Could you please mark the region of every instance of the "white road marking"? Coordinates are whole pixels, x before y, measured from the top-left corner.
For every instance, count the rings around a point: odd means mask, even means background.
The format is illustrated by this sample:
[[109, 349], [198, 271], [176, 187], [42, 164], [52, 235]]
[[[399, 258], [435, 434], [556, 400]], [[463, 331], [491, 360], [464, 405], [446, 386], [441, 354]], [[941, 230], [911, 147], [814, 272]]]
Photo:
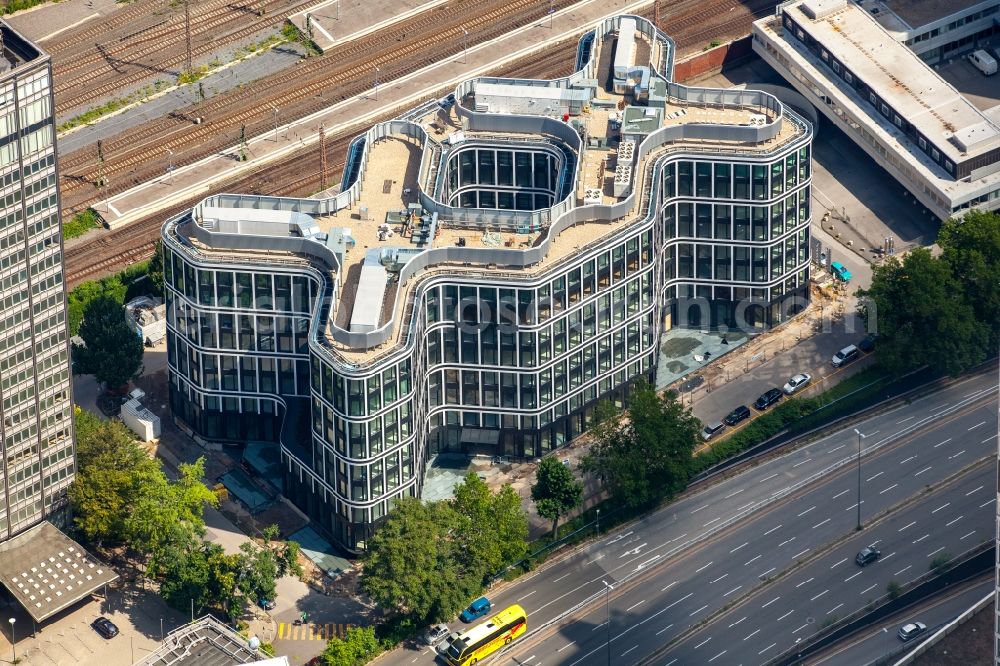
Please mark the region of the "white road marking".
[[806, 548], [795, 555], [791, 558], [794, 560], [798, 559], [800, 556], [806, 553], [810, 550], [810, 548]]
[[901, 532], [916, 524], [916, 521], [911, 521], [911, 522], [904, 526], [900, 528], [899, 528], [898, 532]]
[[816, 507], [814, 504], [813, 506], [797, 515], [799, 516], [797, 517], [801, 517], [805, 515], [815, 509]]
[[894, 483], [890, 486], [882, 490], [879, 494], [883, 494], [897, 487], [899, 485]]
[[912, 565], [907, 565], [907, 566], [893, 574], [895, 576], [900, 574], [906, 571], [911, 568], [912, 568]]
[[813, 581], [814, 580], [813, 576], [808, 579], [803, 581], [796, 585], [796, 588], [798, 588]]
[[729, 625], [729, 628], [731, 628], [738, 625], [747, 619], [747, 616], [744, 616], [744, 617], [737, 621]]
[[843, 559], [832, 565], [831, 566], [830, 568], [832, 569], [848, 560], [848, 558], [843, 558]]
[[982, 508], [986, 506], [995, 501], [995, 498], [994, 498], [980, 505], [979, 504], [979, 508]]
[[811, 602], [815, 602], [816, 600], [824, 595], [829, 592], [829, 589], [827, 589], [815, 596], [810, 599]]
[[781, 528], [783, 526], [779, 524], [778, 526], [772, 528], [764, 533], [765, 536]]
[[707, 604], [689, 614], [689, 617], [694, 616], [694, 615], [699, 613], [703, 610], [707, 608]]
[[668, 609], [681, 602], [694, 595], [692, 594], [694, 593], [688, 593], [686, 596], [678, 600], [667, 606], [665, 610]]
[[943, 546], [927, 554], [927, 557], [931, 557], [937, 553], [945, 549], [945, 547]]
[[845, 447], [846, 445], [847, 444], [843, 444], [827, 451], [829, 453], [831, 453]]
[[700, 572], [713, 564], [712, 560], [710, 562], [697, 569], [696, 568], [696, 573], [700, 573]]
[[712, 585], [713, 584], [723, 579], [729, 575], [728, 573], [723, 574], [723, 575], [716, 579], [711, 581]]
[[744, 566], [748, 566], [754, 562], [762, 557], [761, 553], [745, 563]]
[[975, 429], [981, 426], [986, 424], [985, 420], [967, 429], [967, 431], [970, 431]]
[[706, 527], [720, 520], [721, 520], [722, 516], [716, 518], [709, 521], [702, 526]]
[[914, 456], [911, 456], [900, 462], [899, 464], [904, 464], [916, 458], [915, 454]]
[[843, 602], [826, 612], [827, 615], [831, 614], [837, 610], [845, 604]]
[[761, 606], [761, 608], [765, 608], [774, 603], [780, 599], [780, 596], [778, 596], [771, 600], [771, 601], [767, 602]]
[[749, 542], [746, 542], [741, 545], [734, 548], [730, 551], [731, 554], [734, 553], [739, 550], [748, 545]]
[[[858, 503], [856, 502], [846, 508], [845, 510], [849, 511], [856, 510]], [[861, 504], [865, 503], [862, 499]]]
[[557, 652], [561, 652], [575, 644], [575, 640], [566, 645], [561, 648], [557, 650]]
[[623, 657], [630, 652], [638, 648], [638, 645], [636, 645], [631, 648], [623, 653], [622, 654]]
[[779, 548], [795, 540], [795, 536], [792, 537], [784, 541], [779, 544]]
[[761, 631], [760, 630], [759, 628], [753, 632], [745, 637], [743, 640], [745, 641], [749, 639]]
[[713, 638], [711, 636], [700, 643], [694, 646], [694, 649], [697, 649], [701, 647], [707, 643]]
[[661, 593], [665, 591], [677, 583], [677, 581], [674, 581], [670, 583], [665, 587], [661, 589]]
[[974, 493], [980, 490], [985, 486], [981, 485], [976, 488], [966, 493], [965, 496], [969, 496]]
[[742, 585], [739, 585], [721, 596], [726, 597], [733, 593], [742, 588]]
[[696, 513], [710, 506], [709, 504], [706, 504], [691, 511], [692, 514]]
[[870, 482], [876, 478], [877, 478], [883, 474], [884, 474], [884, 471], [880, 471], [871, 477], [867, 478], [865, 483]]
[[849, 490], [851, 489], [844, 489], [846, 490], [842, 491], [833, 497], [832, 499], [836, 499], [841, 496], [851, 491]]
[[570, 572], [558, 578], [553, 580], [552, 582], [558, 582], [569, 576], [573, 572]]
[[948, 438], [933, 446], [935, 447], [932, 448], [937, 448], [953, 440], [951, 439], [953, 438]]
[[997, 438], [998, 435], [995, 434], [981, 441], [983, 442], [980, 443], [984, 443], [988, 442], [993, 439]]
[[655, 634], [658, 636], [668, 630], [673, 626], [673, 623], [671, 623]]
[[806, 463], [811, 461], [812, 459], [813, 458], [808, 458], [804, 460], [797, 463], [793, 465], [793, 468], [795, 468]]
[[759, 575], [763, 576], [766, 576], [767, 574], [776, 570], [776, 567], [771, 567], [771, 568]]
[[708, 662], [711, 662], [723, 655], [727, 652], [727, 650], [723, 650], [723, 651], [719, 653], [713, 657], [708, 660]]
[[945, 526], [950, 526], [956, 522], [964, 517], [964, 515], [961, 515], [945, 524], [947, 525]]
[[878, 586], [877, 584], [873, 584], [873, 585], [868, 588], [867, 588], [860, 593], [861, 597], [865, 594]]
[[915, 414], [905, 418], [899, 421], [897, 421], [897, 424], [900, 424], [906, 422], [915, 418]]
[[949, 506], [950, 506], [950, 502], [946, 502], [946, 503], [933, 510], [932, 511], [932, 515], [933, 514]]
[[730, 494], [725, 496], [724, 499], [728, 499], [744, 491], [744, 489], [740, 488], [742, 489], [737, 490]]
[[946, 408], [950, 406], [950, 403], [946, 403], [944, 404], [934, 408], [932, 408], [932, 412], [936, 412], [942, 409]]
[[846, 578], [844, 582], [847, 582], [858, 576], [859, 576], [864, 572], [862, 571], [858, 571], [858, 572]]
[[823, 525], [828, 522], [830, 522], [831, 518], [827, 518], [812, 527], [812, 529], [815, 529]]
[[773, 643], [768, 646], [759, 652], [758, 654], [761, 655], [765, 652], [772, 648], [777, 644]]
[[626, 613], [630, 611], [636, 607], [642, 604], [646, 600], [642, 600], [633, 605], [626, 609]]
[[911, 543], [916, 544], [925, 539], [929, 537], [929, 534], [926, 534], [921, 537], [917, 539]]
[[518, 602], [529, 597], [537, 592], [537, 590], [532, 590], [532, 591], [525, 595], [517, 599]]
[[918, 476], [923, 473], [932, 469], [932, 465], [927, 467], [915, 473], [914, 477]]
[[759, 483], [762, 483], [778, 476], [777, 472], [765, 478], [760, 480]]
[[976, 530], [974, 530], [961, 537], [960, 540], [963, 540], [968, 537], [974, 534], [975, 534]]
[[962, 450], [954, 454], [948, 458], [949, 460], [957, 457], [966, 451], [965, 450], [965, 449]]
[[805, 624], [804, 624], [799, 627], [791, 632], [794, 634], [810, 625], [807, 623]]
[[794, 609], [792, 609], [777, 619], [778, 623], [779, 622], [783, 620], [795, 612]]

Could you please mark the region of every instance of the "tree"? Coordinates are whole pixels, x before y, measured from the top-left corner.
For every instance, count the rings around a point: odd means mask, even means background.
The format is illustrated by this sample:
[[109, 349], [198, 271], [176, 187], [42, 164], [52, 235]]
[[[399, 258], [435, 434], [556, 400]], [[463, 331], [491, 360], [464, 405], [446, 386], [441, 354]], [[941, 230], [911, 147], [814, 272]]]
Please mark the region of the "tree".
[[553, 456], [543, 458], [536, 474], [536, 481], [531, 490], [532, 499], [536, 505], [538, 515], [553, 522], [552, 534], [555, 538], [560, 517], [567, 514], [581, 503], [583, 486], [574, 476], [570, 469]]
[[518, 561], [527, 551], [528, 524], [518, 495], [509, 484], [495, 494], [491, 492], [485, 482], [474, 473], [470, 473], [455, 489], [452, 507], [457, 514], [467, 518], [461, 524], [465, 528], [456, 535], [465, 544], [461, 550], [467, 570], [482, 567], [486, 574], [494, 574], [506, 566]]
[[868, 323], [869, 330], [877, 329], [879, 336], [879, 362], [890, 371], [899, 373], [925, 365], [944, 373], [955, 375], [985, 359], [990, 335], [988, 325], [977, 320], [973, 310], [967, 301], [962, 283], [955, 278], [948, 263], [932, 256], [928, 249], [919, 248], [907, 254], [903, 260], [892, 257], [875, 269], [871, 286], [868, 290], [859, 290], [857, 295], [871, 299], [861, 301], [861, 313]]
[[398, 617], [407, 618], [418, 624], [437, 621], [454, 616], [474, 594], [481, 590], [485, 568], [480, 566], [471, 570], [459, 551], [465, 546], [455, 536], [466, 531], [468, 518], [458, 514], [448, 502], [423, 503], [420, 499], [403, 497], [396, 502], [385, 522], [370, 539], [361, 578], [361, 586], [373, 601]]
[[118, 388], [138, 376], [142, 366], [143, 354], [142, 340], [128, 327], [122, 305], [110, 297], [102, 296], [90, 302], [85, 311], [79, 334], [85, 346], [75, 346], [73, 350], [74, 372], [81, 374], [93, 374], [97, 380], [110, 388]]
[[320, 661], [323, 666], [361, 666], [368, 663], [371, 659], [380, 653], [382, 648], [377, 638], [373, 627], [353, 627], [348, 629], [343, 639], [333, 638], [328, 641], [326, 648], [320, 657]]
[[676, 394], [670, 391], [660, 395], [645, 382], [638, 382], [634, 387], [625, 416], [621, 418], [607, 405], [601, 406], [595, 416], [596, 425], [592, 429], [594, 444], [581, 461], [581, 469], [597, 476], [614, 496], [633, 509], [651, 506], [684, 488], [690, 475], [691, 459], [700, 429], [700, 422], [676, 400]]
[[984, 323], [989, 329], [989, 353], [994, 355], [1000, 346], [1000, 212], [969, 211], [961, 220], [951, 219], [944, 223], [939, 233], [938, 242], [942, 249], [941, 259], [950, 267], [952, 273], [961, 285], [961, 293], [972, 308], [978, 321]]
[[294, 541], [284, 542], [277, 540], [278, 530], [277, 526], [270, 526], [264, 530], [265, 542], [263, 548], [252, 542], [246, 542], [240, 545], [240, 553], [234, 562], [237, 590], [242, 596], [246, 603], [251, 605], [261, 600], [273, 600], [276, 596], [276, 580], [292, 573], [298, 576], [302, 576], [302, 569], [297, 560], [300, 546]]
[[163, 298], [164, 293], [164, 277], [163, 254], [162, 240], [158, 239], [154, 245], [154, 253], [148, 264], [147, 275], [153, 295]]

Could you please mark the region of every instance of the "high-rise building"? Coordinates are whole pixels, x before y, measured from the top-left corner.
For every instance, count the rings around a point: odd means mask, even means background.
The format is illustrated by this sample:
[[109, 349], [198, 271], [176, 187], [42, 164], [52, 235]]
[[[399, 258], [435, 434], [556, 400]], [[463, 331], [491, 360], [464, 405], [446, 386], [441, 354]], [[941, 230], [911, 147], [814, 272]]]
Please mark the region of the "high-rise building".
[[0, 402], [3, 468], [0, 513], [0, 541], [24, 530], [63, 507], [75, 468], [69, 355], [55, 139], [54, 110], [50, 57], [7, 25], [0, 23], [3, 42], [0, 63]]
[[808, 303], [812, 127], [762, 91], [689, 88], [672, 82], [674, 43], [643, 18], [622, 16], [605, 19], [579, 41], [576, 73], [554, 81], [479, 78], [465, 82], [451, 95], [376, 126], [351, 143], [340, 194], [327, 200], [218, 194], [163, 224], [171, 405], [178, 421], [205, 442], [273, 441], [280, 447], [283, 493], [346, 550], [358, 552], [397, 496], [420, 494], [428, 456], [448, 451], [525, 458], [543, 455], [585, 431], [598, 400], [621, 402], [637, 379], [652, 379], [659, 363], [662, 335], [672, 327], [739, 327], [753, 331], [780, 323]]

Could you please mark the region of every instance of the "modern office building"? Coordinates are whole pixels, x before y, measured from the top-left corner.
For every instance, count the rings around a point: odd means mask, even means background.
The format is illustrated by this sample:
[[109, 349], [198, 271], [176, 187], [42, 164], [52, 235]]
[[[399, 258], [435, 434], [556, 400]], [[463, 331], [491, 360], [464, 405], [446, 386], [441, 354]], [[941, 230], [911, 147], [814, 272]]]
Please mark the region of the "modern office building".
[[672, 82], [673, 42], [643, 18], [621, 16], [604, 20], [580, 40], [575, 74], [554, 81], [478, 78], [459, 85], [453, 100], [432, 101], [359, 136], [351, 145], [340, 195], [326, 200], [218, 194], [163, 224], [171, 403], [177, 421], [205, 443], [275, 442], [280, 448], [284, 493], [339, 545], [357, 553], [397, 496], [420, 494], [428, 457], [444, 451], [529, 458], [544, 455], [584, 431], [598, 400], [621, 401], [637, 378], [653, 378], [663, 333], [673, 327], [741, 327], [753, 331], [781, 323], [808, 303], [812, 127], [770, 95], [759, 91], [689, 88]]
[[926, 62], [932, 65], [944, 63], [980, 47], [984, 40], [989, 40], [1000, 31], [1000, 0], [855, 0], [856, 4], [871, 15], [895, 40], [906, 45]]
[[801, 0], [780, 4], [775, 16], [758, 20], [753, 27], [753, 49], [769, 64], [782, 74], [794, 87], [940, 219], [959, 216], [969, 209], [996, 210], [1000, 205], [1000, 120], [995, 113], [981, 112], [903, 43], [899, 42], [863, 8], [847, 0]]
[[75, 470], [70, 373], [55, 142], [54, 113], [50, 57], [5, 24], [0, 22], [3, 56], [0, 60], [0, 294], [0, 388], [2, 423], [2, 495], [0, 507], [0, 540], [4, 540], [36, 524], [65, 505], [67, 489]]

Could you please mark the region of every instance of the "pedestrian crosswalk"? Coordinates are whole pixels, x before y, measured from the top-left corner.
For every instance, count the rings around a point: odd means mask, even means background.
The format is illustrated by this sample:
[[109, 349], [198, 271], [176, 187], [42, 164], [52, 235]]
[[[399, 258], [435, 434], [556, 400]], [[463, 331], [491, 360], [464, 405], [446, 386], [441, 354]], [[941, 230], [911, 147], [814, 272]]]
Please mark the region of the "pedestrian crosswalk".
[[280, 622], [278, 626], [277, 640], [328, 640], [335, 637], [343, 638], [349, 628], [355, 626], [350, 624], [326, 623], [309, 623], [297, 625], [290, 623]]

